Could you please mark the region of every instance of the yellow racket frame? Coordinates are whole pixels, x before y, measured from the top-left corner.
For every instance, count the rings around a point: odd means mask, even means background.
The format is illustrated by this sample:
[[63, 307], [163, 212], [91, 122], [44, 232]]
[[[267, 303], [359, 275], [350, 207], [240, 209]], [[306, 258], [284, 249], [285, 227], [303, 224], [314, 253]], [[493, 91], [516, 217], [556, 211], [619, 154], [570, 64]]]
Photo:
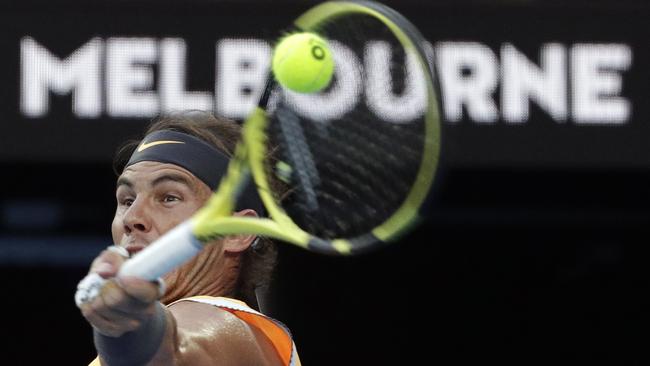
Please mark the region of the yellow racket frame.
[[[256, 234], [278, 239], [308, 249], [331, 254], [348, 255], [355, 253], [353, 241], [359, 238], [345, 238], [330, 240], [315, 238], [297, 226], [276, 201], [272, 194], [264, 164], [266, 153], [266, 129], [268, 122], [265, 110], [261, 107], [257, 107], [244, 122], [241, 140], [236, 149], [227, 171], [216, 192], [207, 203], [192, 219], [193, 234], [204, 243], [226, 235], [237, 234]], [[362, 235], [364, 241], [389, 242], [396, 239], [413, 225], [421, 220], [420, 208], [430, 191], [438, 165], [440, 146], [440, 122], [437, 98], [430, 72], [427, 72], [426, 85], [429, 103], [425, 115], [425, 136], [423, 156], [415, 182], [405, 200], [392, 216], [370, 232], [371, 238]], [[333, 1], [320, 4], [307, 11], [293, 23], [300, 30], [317, 32], [320, 24], [327, 20], [338, 16], [359, 13], [369, 15], [379, 20], [389, 28], [405, 49], [412, 50], [421, 66], [426, 70], [430, 70], [427, 60], [410, 36], [397, 24], [385, 14], [367, 4], [343, 1]], [[247, 179], [251, 174], [270, 218], [235, 217], [231, 216], [238, 190]]]

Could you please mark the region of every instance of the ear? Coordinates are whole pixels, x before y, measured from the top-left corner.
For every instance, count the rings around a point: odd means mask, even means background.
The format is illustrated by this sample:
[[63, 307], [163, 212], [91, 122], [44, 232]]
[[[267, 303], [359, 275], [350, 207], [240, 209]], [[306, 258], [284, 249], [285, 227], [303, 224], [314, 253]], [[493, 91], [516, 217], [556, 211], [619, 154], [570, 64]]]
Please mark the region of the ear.
[[[248, 249], [255, 239], [256, 239], [257, 235], [251, 234], [242, 234], [240, 235], [232, 235], [228, 236], [223, 239], [224, 251], [231, 253], [239, 253], [244, 251]], [[258, 217], [256, 211], [249, 209], [246, 209], [233, 213], [234, 216], [243, 216]]]

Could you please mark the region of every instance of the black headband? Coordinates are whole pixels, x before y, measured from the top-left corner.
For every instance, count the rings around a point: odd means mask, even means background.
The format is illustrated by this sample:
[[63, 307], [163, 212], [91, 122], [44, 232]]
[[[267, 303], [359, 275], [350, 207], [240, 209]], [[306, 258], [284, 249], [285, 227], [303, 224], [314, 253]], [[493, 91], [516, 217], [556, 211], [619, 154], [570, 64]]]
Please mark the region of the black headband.
[[[145, 137], [135, 150], [124, 168], [139, 162], [146, 161], [152, 161], [177, 165], [184, 168], [206, 184], [214, 191], [217, 187], [221, 179], [226, 173], [230, 158], [206, 142], [196, 137], [180, 132], [169, 130], [161, 130], [153, 132]], [[237, 209], [243, 209], [248, 208], [253, 209], [261, 216], [264, 212], [262, 204], [254, 188], [254, 184], [248, 184], [238, 200]]]

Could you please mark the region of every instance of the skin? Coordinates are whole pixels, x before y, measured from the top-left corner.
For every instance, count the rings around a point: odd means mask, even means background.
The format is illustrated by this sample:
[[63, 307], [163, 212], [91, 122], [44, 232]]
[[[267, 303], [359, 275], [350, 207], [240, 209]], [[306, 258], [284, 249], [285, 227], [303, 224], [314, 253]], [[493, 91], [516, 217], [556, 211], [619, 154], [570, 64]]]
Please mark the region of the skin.
[[[132, 254], [141, 250], [178, 224], [187, 219], [207, 200], [211, 193], [210, 188], [184, 168], [172, 164], [144, 161], [128, 167], [119, 178], [116, 193], [117, 207], [112, 226], [114, 244], [125, 248]], [[205, 304], [185, 301], [166, 307], [167, 325], [162, 343], [149, 365], [281, 365], [281, 361], [269, 341], [258, 331], [225, 310]], [[136, 329], [153, 314], [159, 297], [157, 285], [134, 277], [115, 277], [125, 259], [116, 252], [105, 250], [93, 262], [90, 270], [110, 280], [97, 298], [81, 307], [83, 315], [96, 331], [107, 336], [116, 337]], [[250, 245], [255, 236], [239, 235], [225, 238], [209, 245], [195, 258], [165, 276], [167, 291], [160, 301], [165, 305], [178, 299], [197, 295], [228, 296], [233, 292], [239, 272], [240, 256]], [[242, 210], [234, 215], [256, 215], [254, 210]]]

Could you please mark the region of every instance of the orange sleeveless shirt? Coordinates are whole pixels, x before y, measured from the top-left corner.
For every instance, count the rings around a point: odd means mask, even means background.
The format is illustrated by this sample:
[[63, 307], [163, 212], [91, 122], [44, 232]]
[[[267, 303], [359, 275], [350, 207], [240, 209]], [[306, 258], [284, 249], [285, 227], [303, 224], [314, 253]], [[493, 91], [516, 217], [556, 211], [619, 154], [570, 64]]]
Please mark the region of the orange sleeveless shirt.
[[[295, 344], [288, 329], [280, 322], [254, 310], [241, 301], [229, 298], [222, 297], [196, 296], [179, 300], [171, 304], [183, 301], [192, 301], [212, 305], [229, 312], [245, 322], [250, 326], [255, 328], [263, 333], [273, 345], [282, 361], [285, 366], [301, 366], [301, 364]], [[100, 366], [100, 362], [97, 357], [89, 366]]]

